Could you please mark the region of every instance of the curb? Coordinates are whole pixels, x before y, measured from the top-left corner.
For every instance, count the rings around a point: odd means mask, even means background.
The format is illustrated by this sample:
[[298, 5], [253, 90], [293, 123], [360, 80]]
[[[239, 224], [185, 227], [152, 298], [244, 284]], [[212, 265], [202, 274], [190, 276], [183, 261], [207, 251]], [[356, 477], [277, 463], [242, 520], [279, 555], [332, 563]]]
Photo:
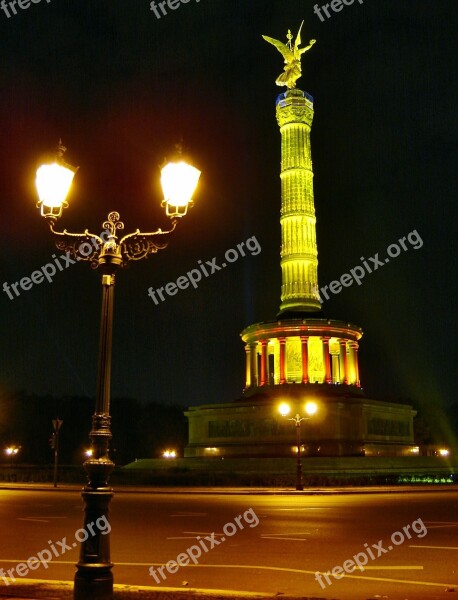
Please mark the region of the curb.
[[[180, 588], [156, 588], [152, 587], [115, 584], [113, 598], [117, 600], [131, 600], [140, 597], [144, 600], [189, 600], [194, 598], [198, 600], [270, 600], [279, 598], [279, 594], [266, 594], [240, 591], [208, 590], [193, 588], [184, 590]], [[16, 584], [9, 586], [7, 591], [2, 588], [0, 592], [0, 598], [22, 598], [26, 600], [46, 599], [51, 600], [71, 600], [73, 596], [73, 582], [67, 581], [56, 581], [28, 579]], [[327, 600], [322, 598], [304, 596], [287, 596], [281, 595], [281, 600]]]

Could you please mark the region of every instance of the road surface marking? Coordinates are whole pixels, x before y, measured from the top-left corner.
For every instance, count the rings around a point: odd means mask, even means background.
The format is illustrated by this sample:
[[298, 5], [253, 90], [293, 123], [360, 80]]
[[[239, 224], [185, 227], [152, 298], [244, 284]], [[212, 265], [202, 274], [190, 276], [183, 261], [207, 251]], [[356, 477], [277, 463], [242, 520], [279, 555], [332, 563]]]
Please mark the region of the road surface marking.
[[298, 541], [307, 541], [307, 539], [302, 537], [303, 538], [296, 538], [291, 536], [299, 535], [303, 536], [304, 535], [311, 535], [310, 532], [292, 532], [286, 535], [283, 533], [271, 533], [261, 534], [261, 539], [272, 539]]
[[307, 541], [307, 539], [305, 538], [297, 538], [285, 537], [271, 536], [261, 535], [261, 538], [264, 539], [286, 540], [289, 541]]
[[428, 531], [430, 529], [441, 528], [458, 527], [458, 523], [446, 523], [448, 524], [432, 525], [428, 525], [427, 527]]
[[204, 535], [208, 536], [220, 536], [223, 541], [224, 537], [222, 533], [208, 532], [201, 532], [183, 531], [184, 534], [191, 534], [191, 536], [175, 536], [167, 537], [166, 539], [170, 540], [179, 539], [191, 539], [195, 540], [198, 536]]
[[266, 508], [265, 510], [270, 512], [275, 511], [296, 511], [317, 510], [331, 510], [331, 507], [299, 507], [297, 508]]
[[[27, 563], [27, 559], [19, 559], [15, 560], [9, 559], [0, 559], [0, 564], [9, 563]], [[74, 561], [61, 561], [53, 560], [48, 563], [48, 567], [53, 564], [58, 564], [69, 565], [74, 564]], [[43, 561], [37, 561], [41, 564], [43, 564]], [[116, 563], [119, 564], [124, 564], [122, 563]]]
[[[210, 568], [233, 569], [245, 569], [275, 571], [286, 572], [300, 574], [307, 574], [315, 576], [318, 571], [313, 571], [281, 567], [273, 567], [262, 565], [229, 565], [207, 564], [190, 564], [182, 567], [183, 569], [192, 568]], [[345, 578], [352, 579], [361, 579], [369, 581], [377, 581], [390, 583], [407, 584], [420, 586], [437, 587], [458, 587], [458, 584], [438, 582], [415, 581], [409, 580], [375, 577], [368, 577], [360, 575], [349, 575], [345, 574]], [[136, 567], [163, 566], [164, 563], [138, 563], [116, 562], [116, 565], [123, 566], [131, 566]], [[74, 565], [74, 561], [53, 561], [48, 565], [57, 564]], [[24, 559], [16, 560], [6, 560], [0, 559], [0, 564], [5, 563], [15, 563], [24, 562]]]
[[458, 524], [458, 521], [439, 521], [433, 521], [427, 520], [429, 521], [425, 521], [425, 523], [431, 523], [446, 524], [450, 524], [450, 523], [454, 524]]
[[[366, 570], [422, 570], [425, 568], [422, 566], [399, 566], [393, 565], [391, 566], [364, 566], [363, 568], [364, 572]], [[355, 567], [355, 570], [359, 568], [360, 567]]]
[[456, 550], [458, 550], [458, 547], [439, 546], [435, 546], [417, 545], [409, 545], [409, 547], [417, 548], [434, 549]]
[[188, 531], [184, 531], [182, 532], [186, 534], [205, 535], [209, 535], [222, 536], [223, 534], [212, 532], [204, 532]]
[[18, 520], [43, 521], [48, 522], [49, 519], [66, 519], [69, 517], [63, 516], [50, 516], [46, 515], [46, 519], [42, 516], [31, 516], [22, 518], [18, 518]]
[[[292, 532], [286, 535], [310, 535], [312, 533], [308, 532], [304, 532], [303, 531], [299, 532]], [[261, 534], [261, 537], [266, 536], [274, 536], [285, 535], [284, 533], [264, 533], [266, 534]]]
[[[317, 571], [312, 571], [297, 569], [282, 567], [277, 567], [250, 565], [234, 565], [200, 564], [193, 565], [189, 564], [182, 568], [228, 568], [241, 569], [264, 570], [287, 572], [301, 574], [309, 574], [315, 576]], [[390, 583], [408, 584], [420, 586], [439, 587], [458, 587], [458, 584], [437, 582], [416, 581], [378, 577], [368, 577], [360, 575], [345, 575], [345, 578], [352, 579], [361, 579], [371, 581], [378, 581]], [[152, 567], [156, 565], [160, 566], [160, 563], [152, 563]], [[121, 565], [126, 563], [115, 563]]]
[[174, 517], [184, 517], [203, 516], [207, 516], [207, 513], [189, 512], [178, 512], [169, 516]]

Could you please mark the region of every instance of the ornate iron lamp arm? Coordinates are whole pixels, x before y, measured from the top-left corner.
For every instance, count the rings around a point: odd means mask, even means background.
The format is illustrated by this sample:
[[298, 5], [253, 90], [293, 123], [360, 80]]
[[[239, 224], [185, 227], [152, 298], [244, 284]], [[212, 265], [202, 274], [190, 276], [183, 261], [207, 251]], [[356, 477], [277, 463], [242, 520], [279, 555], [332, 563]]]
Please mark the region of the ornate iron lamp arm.
[[172, 227], [168, 230], [159, 229], [154, 232], [142, 232], [138, 229], [134, 232], [126, 235], [120, 240], [119, 245], [122, 257], [122, 266], [125, 267], [132, 260], [136, 261], [148, 257], [149, 255], [167, 247], [167, 242], [159, 242], [160, 236], [171, 234], [175, 229], [178, 221], [175, 218], [172, 222]]
[[47, 219], [51, 233], [57, 238], [55, 243], [58, 249], [68, 253], [74, 259], [78, 261], [84, 260], [90, 262], [93, 269], [97, 268], [99, 255], [104, 244], [104, 240], [98, 235], [90, 233], [87, 228], [83, 233], [73, 233], [69, 232], [65, 228], [62, 232], [55, 229], [56, 219]]
[[120, 219], [119, 213], [111, 211], [102, 226], [104, 230], [100, 236], [89, 232], [87, 228], [83, 233], [72, 233], [66, 230], [60, 231], [55, 229], [56, 219], [52, 218], [47, 219], [51, 232], [56, 238], [56, 247], [70, 255], [74, 259], [78, 261], [89, 261], [94, 269], [105, 263], [104, 257], [110, 254], [121, 256], [120, 267], [126, 267], [130, 261], [143, 259], [156, 252], [167, 247], [167, 242], [159, 242], [160, 237], [170, 234], [174, 231], [177, 225], [177, 219], [173, 219], [171, 228], [167, 230], [158, 229], [154, 232], [142, 232], [138, 229], [132, 233], [125, 235], [119, 242], [116, 233], [124, 228], [124, 224]]

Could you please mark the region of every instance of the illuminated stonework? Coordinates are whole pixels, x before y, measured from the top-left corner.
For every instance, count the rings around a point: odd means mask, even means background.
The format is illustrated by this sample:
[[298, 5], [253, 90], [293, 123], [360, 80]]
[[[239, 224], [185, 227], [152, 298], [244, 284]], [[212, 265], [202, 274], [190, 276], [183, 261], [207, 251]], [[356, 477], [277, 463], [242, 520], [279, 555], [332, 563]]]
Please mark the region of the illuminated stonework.
[[353, 386], [347, 389], [352, 393], [360, 393], [358, 354], [358, 342], [362, 336], [362, 328], [343, 322], [322, 318], [318, 292], [316, 225], [314, 199], [310, 135], [313, 118], [313, 98], [301, 90], [293, 89], [277, 96], [276, 115], [281, 135], [281, 229], [282, 239], [281, 254], [282, 286], [280, 312], [277, 321], [255, 324], [248, 327], [241, 333], [246, 352], [246, 377], [244, 394], [250, 396], [271, 386], [287, 386], [291, 384], [321, 384], [327, 386]]
[[242, 338], [245, 343], [246, 357], [246, 371], [245, 394], [263, 387], [293, 384], [327, 384], [353, 386], [360, 389], [358, 357], [358, 342], [363, 334], [361, 328], [342, 321], [315, 319], [292, 319], [255, 324], [242, 331]]
[[189, 443], [185, 451], [186, 457], [210, 457], [209, 448], [215, 448], [218, 457], [278, 457], [291, 455], [295, 433], [290, 422], [279, 415], [278, 406], [287, 399], [299, 412], [307, 400], [313, 400], [319, 407], [316, 416], [307, 421], [307, 442], [304, 446], [304, 455], [333, 456], [408, 454], [412, 449], [414, 411], [411, 406], [375, 400], [365, 397], [360, 383], [358, 351], [362, 328], [348, 322], [324, 317], [318, 295], [316, 227], [310, 142], [310, 133], [313, 117], [313, 101], [309, 95], [293, 88], [278, 97], [276, 112], [281, 134], [281, 262], [282, 280], [280, 312], [277, 319], [248, 326], [241, 333], [246, 352], [245, 385], [242, 398], [228, 404], [209, 404], [191, 408], [185, 413], [189, 420]]
[[313, 117], [313, 99], [299, 90], [290, 90], [279, 96], [276, 109], [277, 121], [280, 127], [281, 139], [281, 256], [282, 281], [280, 314], [288, 311], [301, 312], [312, 312], [321, 310], [318, 292], [316, 226], [313, 185], [313, 176], [310, 141], [310, 134]]
[[313, 117], [313, 100], [310, 95], [294, 88], [278, 96], [276, 106], [276, 116], [281, 135], [281, 260], [282, 280], [280, 312], [277, 321], [255, 324], [248, 327], [241, 333], [246, 352], [246, 373], [244, 395], [251, 396], [263, 390], [278, 386], [287, 388], [292, 384], [334, 386], [344, 386], [349, 393], [361, 394], [360, 387], [358, 356], [358, 343], [363, 334], [361, 328], [344, 322], [323, 318], [318, 293], [318, 260], [310, 136]]

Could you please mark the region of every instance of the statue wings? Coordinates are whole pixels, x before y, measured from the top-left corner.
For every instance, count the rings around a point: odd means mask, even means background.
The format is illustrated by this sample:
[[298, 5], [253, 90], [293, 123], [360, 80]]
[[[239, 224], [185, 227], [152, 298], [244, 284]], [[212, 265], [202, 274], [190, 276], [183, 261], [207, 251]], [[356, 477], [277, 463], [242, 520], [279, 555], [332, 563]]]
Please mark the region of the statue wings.
[[291, 43], [292, 37], [290, 30], [288, 33], [288, 38], [289, 40], [288, 45], [280, 41], [265, 35], [262, 36], [265, 40], [275, 46], [280, 52], [283, 56], [287, 64], [292, 62], [293, 60], [297, 59], [315, 43], [315, 40], [311, 40], [309, 47], [300, 48], [301, 42], [301, 32], [304, 22], [302, 21], [295, 40], [294, 47]]
[[262, 35], [263, 39], [275, 46], [279, 51], [282, 55], [284, 57], [285, 63], [289, 63], [293, 61], [295, 57], [293, 52], [287, 45], [280, 41], [265, 35]]
[[302, 21], [293, 46], [292, 42], [293, 36], [290, 29], [287, 35], [288, 42], [285, 44], [280, 41], [265, 35], [261, 35], [265, 40], [277, 48], [284, 58], [285, 65], [283, 73], [276, 79], [276, 84], [280, 86], [286, 85], [290, 89], [294, 88], [297, 80], [301, 77], [301, 55], [312, 47], [316, 40], [310, 40], [309, 46], [300, 49], [301, 41], [301, 32], [304, 21]]

